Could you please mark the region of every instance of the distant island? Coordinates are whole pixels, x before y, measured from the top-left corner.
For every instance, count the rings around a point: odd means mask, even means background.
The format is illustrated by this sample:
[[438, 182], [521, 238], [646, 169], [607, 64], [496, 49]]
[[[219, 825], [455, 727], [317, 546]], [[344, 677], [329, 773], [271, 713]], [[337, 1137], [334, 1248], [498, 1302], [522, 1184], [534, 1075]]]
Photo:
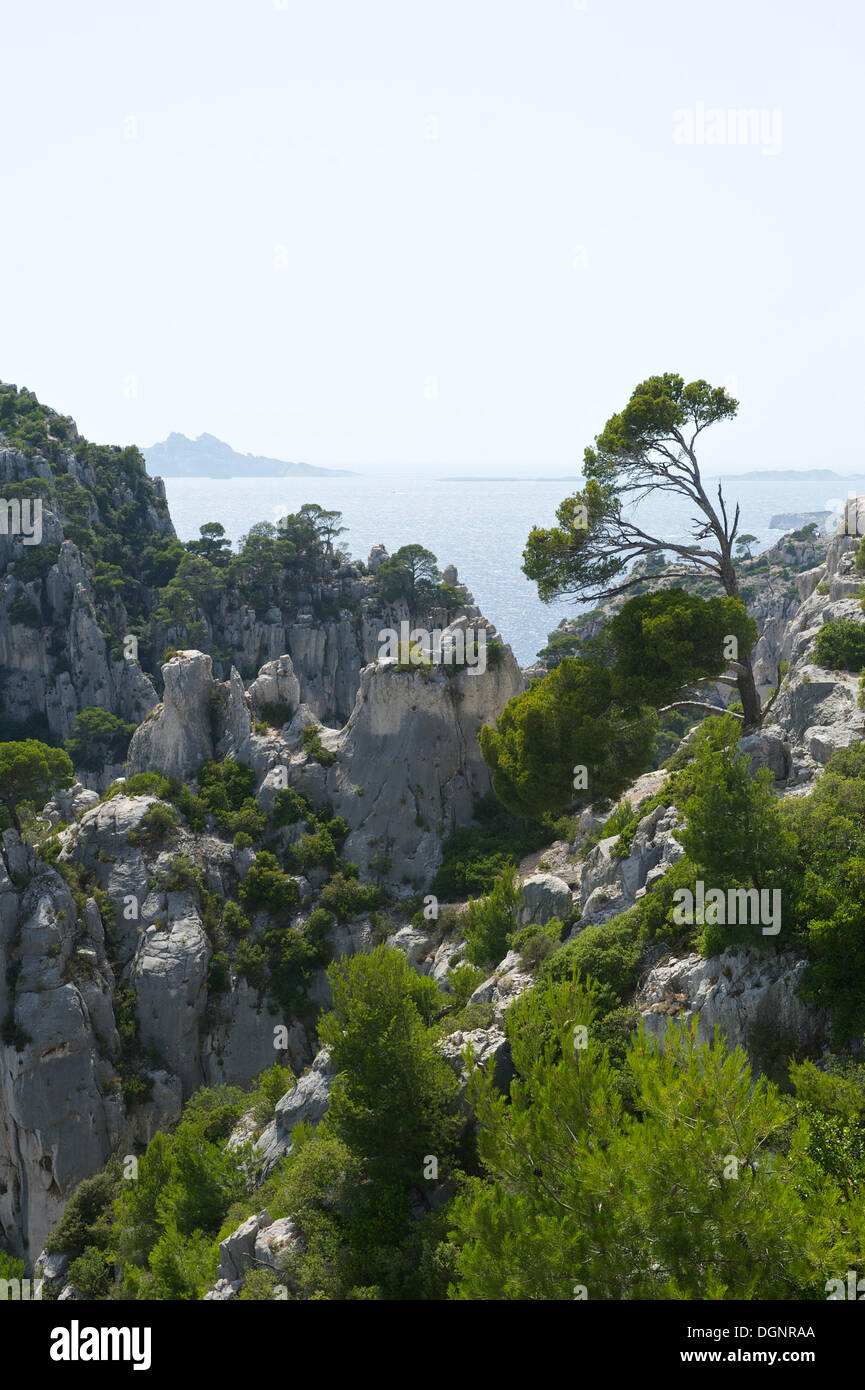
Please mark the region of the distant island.
[[180, 433], [172, 432], [167, 439], [142, 450], [149, 475], [164, 477], [200, 477], [223, 478], [241, 477], [338, 476], [357, 476], [349, 470], [324, 468], [304, 463], [293, 463], [250, 454], [241, 454], [224, 442], [205, 432], [193, 440]]
[[824, 524], [833, 514], [830, 510], [795, 513], [782, 513], [772, 516], [769, 523], [770, 529], [795, 530], [810, 524], [816, 525], [819, 529], [823, 528]]

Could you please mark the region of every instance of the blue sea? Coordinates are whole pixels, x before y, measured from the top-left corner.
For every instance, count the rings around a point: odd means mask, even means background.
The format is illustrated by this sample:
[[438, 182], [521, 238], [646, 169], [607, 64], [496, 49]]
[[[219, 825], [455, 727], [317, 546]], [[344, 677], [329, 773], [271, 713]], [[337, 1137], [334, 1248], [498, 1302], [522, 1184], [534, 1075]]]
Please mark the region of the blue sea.
[[[522, 665], [529, 665], [561, 619], [576, 615], [585, 606], [566, 599], [546, 606], [521, 571], [522, 551], [531, 527], [554, 525], [556, 507], [577, 485], [566, 481], [461, 481], [413, 476], [407, 468], [405, 475], [290, 478], [166, 478], [167, 500], [177, 533], [182, 540], [195, 539], [203, 522], [220, 521], [235, 545], [256, 521], [273, 521], [309, 502], [341, 511], [347, 531], [339, 543], [355, 558], [366, 560], [372, 545], [382, 541], [390, 553], [407, 543], [421, 543], [436, 555], [441, 566], [453, 563], [485, 616], [496, 625]], [[739, 501], [741, 512], [740, 532], [757, 536], [756, 553], [777, 541], [783, 532], [768, 527], [774, 513], [831, 509], [854, 488], [854, 481], [762, 480], [730, 478], [722, 480], [729, 515]], [[691, 541], [687, 501], [658, 493], [640, 505], [640, 526], [678, 542]], [[715, 501], [717, 479], [708, 490]]]

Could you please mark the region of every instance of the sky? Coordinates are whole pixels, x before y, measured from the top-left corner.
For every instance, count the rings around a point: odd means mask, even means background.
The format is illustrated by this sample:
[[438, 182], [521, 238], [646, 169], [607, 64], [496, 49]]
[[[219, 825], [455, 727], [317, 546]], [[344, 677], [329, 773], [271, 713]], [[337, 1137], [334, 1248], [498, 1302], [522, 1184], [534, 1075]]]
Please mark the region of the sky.
[[[825, 467], [851, 473], [864, 466], [859, 432], [844, 424], [860, 394], [863, 309], [861, 60], [865, 23], [853, 0], [652, 0], [77, 0], [4, 6], [0, 75], [3, 212], [0, 222], [0, 379], [28, 386], [97, 442], [150, 445], [173, 431], [214, 434], [244, 452], [386, 474], [559, 476], [578, 473], [584, 449], [644, 377], [668, 370], [726, 385], [741, 402], [738, 418], [703, 436], [706, 471]], [[758, 113], [739, 129], [738, 109]]]

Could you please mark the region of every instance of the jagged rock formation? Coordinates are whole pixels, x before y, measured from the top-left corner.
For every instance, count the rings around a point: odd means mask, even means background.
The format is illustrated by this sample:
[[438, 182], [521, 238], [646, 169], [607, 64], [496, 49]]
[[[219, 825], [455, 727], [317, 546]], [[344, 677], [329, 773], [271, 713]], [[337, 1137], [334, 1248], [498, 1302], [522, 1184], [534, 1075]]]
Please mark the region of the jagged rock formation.
[[[79, 547], [65, 534], [68, 527], [78, 536], [82, 522], [101, 529], [123, 508], [134, 510], [141, 533], [156, 542], [173, 535], [161, 483], [147, 479], [141, 461], [138, 472], [132, 459], [112, 473], [104, 463], [98, 474], [87, 460], [86, 443], [69, 421], [64, 444], [54, 441], [53, 458], [47, 457], [48, 447], [34, 456], [9, 445], [0, 422], [0, 496], [39, 496], [42, 510], [41, 543], [29, 547], [22, 535], [0, 533], [0, 714], [13, 723], [31, 727], [34, 714], [43, 719], [51, 735], [60, 740], [69, 735], [76, 712], [95, 705], [137, 723], [156, 702], [156, 691], [138, 662], [123, 655], [122, 641], [133, 621], [115, 590], [109, 598], [97, 597], [92, 566], [84, 564]], [[86, 504], [86, 517], [77, 509]]]
[[854, 572], [856, 538], [842, 535], [831, 539], [823, 565], [800, 577], [807, 592], [777, 647], [781, 658], [789, 662], [789, 669], [762, 735], [781, 736], [789, 745], [801, 781], [824, 766], [835, 749], [847, 746], [862, 739], [865, 728], [865, 712], [859, 706], [858, 676], [813, 665], [812, 651], [821, 626], [828, 620], [842, 618], [863, 621], [859, 595], [863, 585]]
[[[215, 950], [195, 888], [172, 883], [172, 864], [188, 862], [219, 901], [237, 893], [256, 853], [236, 848], [213, 829], [196, 833], [179, 828], [168, 844], [151, 843], [145, 829], [155, 796], [114, 794], [104, 802], [78, 785], [48, 805], [45, 819], [58, 830], [60, 864], [97, 885], [82, 914], [65, 879], [7, 830], [0, 894], [0, 951], [13, 983], [0, 984], [0, 1012], [18, 1032], [4, 1049], [0, 1089], [0, 1223], [6, 1243], [17, 1253], [40, 1248], [76, 1182], [100, 1168], [113, 1151], [131, 1152], [179, 1113], [181, 1103], [203, 1083], [247, 1084], [280, 1056], [300, 1072], [314, 1054], [312, 1036], [303, 1021], [270, 1014], [264, 992], [233, 974], [228, 991], [211, 992], [207, 977]], [[488, 773], [476, 745], [477, 729], [522, 688], [523, 678], [507, 646], [484, 673], [398, 668], [390, 661], [365, 668], [351, 718], [343, 731], [327, 730], [306, 710], [282, 733], [255, 731], [256, 710], [292, 695], [298, 685], [291, 658], [285, 653], [264, 668], [248, 693], [235, 669], [224, 683], [214, 679], [211, 657], [197, 651], [180, 652], [163, 669], [164, 697], [135, 732], [126, 771], [157, 771], [186, 783], [208, 758], [232, 756], [254, 768], [260, 804], [272, 810], [276, 782], [302, 790], [317, 804], [329, 800], [351, 828], [344, 852], [366, 869], [379, 854], [378, 869], [400, 892], [403, 878], [423, 887], [440, 861], [442, 840], [456, 825], [469, 821], [475, 798], [489, 789]], [[268, 1161], [285, 1151], [293, 1116], [310, 1119], [324, 1112], [329, 1079], [321, 1057], [277, 1112]], [[152, 1061], [137, 1074], [150, 1091], [145, 1103], [124, 1100], [125, 1064], [117, 1023], [128, 990], [138, 1027], [136, 1048]], [[403, 925], [388, 938], [421, 970], [446, 975], [449, 951], [429, 935]], [[336, 955], [372, 947], [370, 925], [364, 919], [336, 927], [332, 944]], [[310, 724], [337, 759], [327, 768], [302, 744], [302, 730]], [[298, 877], [300, 924], [316, 895], [311, 882]], [[322, 975], [310, 985], [310, 1002], [330, 1002]], [[283, 1025], [288, 1039], [274, 1051], [274, 1028]]]
[[[129, 773], [154, 770], [184, 779], [216, 752], [248, 763], [262, 776], [260, 803], [270, 810], [279, 784], [295, 786], [318, 804], [328, 800], [350, 826], [345, 854], [365, 872], [376, 863], [388, 879], [423, 887], [440, 863], [443, 837], [470, 820], [475, 799], [489, 791], [489, 773], [476, 740], [480, 725], [495, 718], [510, 698], [521, 691], [525, 681], [508, 647], [502, 647], [500, 658], [481, 674], [469, 668], [400, 668], [395, 660], [377, 661], [364, 669], [352, 714], [342, 731], [329, 730], [302, 706], [287, 730], [263, 736], [254, 734], [250, 717], [262, 689], [271, 689], [271, 681], [281, 680], [284, 688], [294, 688], [293, 660], [286, 653], [267, 667], [248, 693], [235, 670], [227, 683], [214, 682], [210, 658], [198, 652], [182, 652], [163, 667], [165, 698], [133, 735], [128, 758]], [[326, 768], [302, 745], [303, 730], [312, 725], [324, 747], [336, 760]], [[222, 738], [213, 739], [213, 700], [222, 701]]]
[[179, 1116], [182, 1096], [179, 1080], [159, 1068], [153, 1068], [151, 1099], [131, 1113], [125, 1108], [116, 1061], [120, 1050], [114, 1012], [116, 981], [108, 958], [104, 931], [97, 904], [89, 898], [81, 917], [66, 882], [10, 830], [3, 835], [4, 852], [0, 864], [0, 955], [6, 968], [0, 975], [0, 1016], [15, 1023], [16, 1037], [0, 1050], [0, 1229], [15, 1254], [37, 1251], [61, 1214], [67, 1197], [78, 1181], [100, 1168], [112, 1151], [128, 1152], [149, 1140], [157, 1126]]
[[818, 1048], [825, 1042], [827, 1019], [801, 1001], [797, 993], [805, 968], [805, 962], [790, 953], [771, 955], [749, 947], [707, 958], [693, 952], [682, 958], [671, 957], [653, 967], [639, 992], [636, 1000], [645, 1030], [661, 1039], [670, 1017], [686, 1025], [696, 1018], [698, 1041], [710, 1041], [719, 1026], [731, 1048], [738, 1045], [761, 1053], [774, 1045], [783, 1052], [784, 1047]]
[[[261, 848], [234, 846], [211, 817], [199, 832], [180, 826], [165, 844], [145, 833], [155, 796], [116, 794], [103, 801], [79, 784], [50, 802], [44, 817], [58, 831], [57, 869], [6, 831], [0, 886], [0, 1015], [7, 1023], [0, 1059], [0, 1233], [12, 1251], [32, 1255], [55, 1224], [75, 1183], [100, 1168], [111, 1152], [133, 1152], [178, 1115], [181, 1104], [202, 1084], [246, 1084], [279, 1058], [298, 1078], [260, 1135], [248, 1117], [231, 1142], [251, 1141], [265, 1174], [289, 1151], [297, 1123], [319, 1124], [327, 1109], [333, 1076], [327, 1052], [317, 1051], [314, 1011], [332, 1002], [324, 969], [305, 981], [300, 1016], [275, 1011], [266, 991], [232, 968], [219, 989], [210, 977], [217, 947], [204, 893], [191, 886], [190, 869], [215, 902], [236, 901]], [[252, 608], [223, 592], [202, 619], [213, 656], [187, 646], [148, 677], [137, 663], [112, 656], [101, 627], [106, 608], [76, 545], [58, 534], [60, 550], [35, 590], [20, 587], [13, 558], [0, 599], [0, 652], [24, 649], [3, 615], [25, 593], [58, 614], [71, 669], [50, 672], [35, 658], [37, 706], [58, 710], [51, 728], [66, 733], [74, 711], [92, 702], [140, 721], [130, 747], [126, 774], [157, 771], [188, 784], [206, 760], [231, 758], [253, 769], [256, 804], [271, 815], [280, 789], [292, 788], [347, 822], [343, 856], [392, 889], [388, 921], [362, 913], [333, 927], [328, 943], [335, 958], [369, 950], [383, 938], [448, 992], [450, 971], [464, 956], [459, 915], [444, 932], [407, 922], [399, 901], [430, 883], [450, 831], [469, 822], [474, 803], [491, 785], [476, 735], [525, 684], [524, 674], [462, 588], [462, 611], [449, 630], [485, 628], [497, 654], [486, 670], [409, 667], [379, 656], [380, 630], [410, 615], [398, 605], [382, 613], [373, 575], [388, 553], [377, 546], [364, 567], [334, 556], [331, 581], [316, 576], [305, 590]], [[805, 792], [833, 749], [862, 736], [854, 678], [815, 669], [808, 659], [822, 618], [858, 614], [848, 542], [788, 538], [771, 552], [770, 576], [750, 602], [764, 630], [754, 657], [763, 690], [775, 683], [781, 659], [791, 664], [768, 727], [742, 743], [754, 766], [769, 766], [784, 793]], [[742, 951], [709, 960], [693, 955], [654, 963], [635, 1000], [651, 1031], [698, 1014], [703, 1035], [719, 1023], [731, 1039], [753, 1046], [754, 1027], [820, 1044], [822, 1023], [797, 998], [802, 961]], [[527, 873], [521, 890], [520, 925], [562, 920], [581, 907], [576, 933], [633, 905], [681, 855], [675, 811], [660, 807], [641, 818], [627, 856], [616, 858], [614, 837], [603, 838], [579, 867], [559, 845], [553, 873]], [[487, 1010], [482, 1028], [466, 1023], [441, 1040], [442, 1055], [463, 1079], [467, 1047], [504, 1089], [513, 1073], [503, 1015], [534, 978], [515, 951], [472, 994], [467, 1005]], [[249, 1263], [273, 1269], [298, 1233], [265, 1212], [251, 1217], [224, 1241], [213, 1300], [235, 1298]], [[291, 928], [302, 935], [327, 872], [316, 865], [292, 876], [298, 900]], [[23, 667], [3, 685], [3, 712], [22, 711]], [[302, 823], [273, 830], [273, 846], [283, 853], [304, 831]], [[262, 942], [268, 913], [252, 911], [249, 940]], [[663, 783], [654, 773], [628, 795], [634, 804]], [[130, 1070], [130, 1016], [135, 1019], [136, 1066]], [[154, 484], [153, 534], [164, 521]], [[581, 835], [598, 831], [591, 811], [581, 819]], [[74, 885], [87, 880], [86, 901]]]
[[658, 806], [639, 821], [628, 856], [621, 858], [615, 854], [616, 836], [605, 837], [591, 850], [584, 861], [580, 886], [581, 924], [605, 920], [630, 906], [683, 855], [683, 849], [674, 835], [678, 817], [676, 809]]

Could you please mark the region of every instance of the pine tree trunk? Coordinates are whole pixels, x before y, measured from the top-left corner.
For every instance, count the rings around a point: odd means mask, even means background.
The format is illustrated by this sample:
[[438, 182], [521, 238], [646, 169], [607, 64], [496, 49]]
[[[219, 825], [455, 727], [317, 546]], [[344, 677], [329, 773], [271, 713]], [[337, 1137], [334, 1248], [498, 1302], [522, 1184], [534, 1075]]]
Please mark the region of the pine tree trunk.
[[742, 705], [744, 728], [746, 732], [758, 728], [761, 723], [761, 704], [749, 658], [743, 663], [747, 668], [746, 674], [737, 675], [737, 685]]
[[[761, 721], [761, 701], [757, 691], [750, 656], [740, 662], [746, 669], [745, 673], [737, 675], [737, 686], [742, 706], [744, 730], [748, 732], [760, 727]], [[739, 587], [728, 543], [723, 539], [721, 543], [722, 557], [721, 571], [723, 587], [729, 597], [740, 598]]]

